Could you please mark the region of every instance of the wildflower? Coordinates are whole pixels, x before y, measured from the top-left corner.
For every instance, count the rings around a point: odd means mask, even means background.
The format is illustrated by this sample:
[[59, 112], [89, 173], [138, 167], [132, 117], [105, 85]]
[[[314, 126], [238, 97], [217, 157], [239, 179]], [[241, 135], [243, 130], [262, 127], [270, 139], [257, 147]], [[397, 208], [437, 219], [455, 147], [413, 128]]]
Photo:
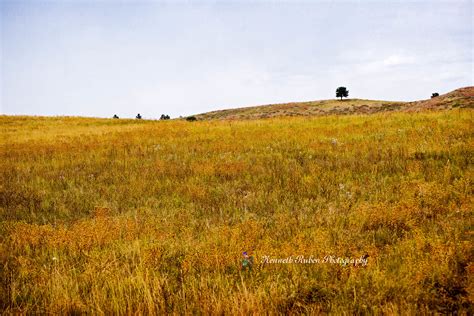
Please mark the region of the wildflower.
[[244, 270], [248, 269], [250, 272], [252, 269], [252, 268], [254, 260], [253, 256], [249, 256], [247, 252], [243, 252], [243, 258], [245, 259], [242, 259], [242, 270]]

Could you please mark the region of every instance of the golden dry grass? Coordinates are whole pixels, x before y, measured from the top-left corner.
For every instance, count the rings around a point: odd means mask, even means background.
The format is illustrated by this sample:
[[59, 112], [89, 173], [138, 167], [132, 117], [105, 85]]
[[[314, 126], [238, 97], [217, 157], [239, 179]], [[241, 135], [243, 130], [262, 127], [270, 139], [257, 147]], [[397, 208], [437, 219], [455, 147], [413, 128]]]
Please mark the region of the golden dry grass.
[[[466, 109], [450, 111], [279, 119], [220, 122], [151, 121], [68, 118], [1, 117], [0, 248], [0, 307], [5, 312], [122, 314], [127, 313], [247, 314], [278, 313], [414, 314], [435, 312], [472, 314], [474, 297], [472, 161], [473, 153], [473, 111]], [[368, 253], [368, 266], [329, 264], [260, 264], [263, 256], [282, 258], [299, 255], [321, 257], [328, 255], [357, 258]], [[249, 251], [257, 261], [252, 271], [242, 271], [240, 263], [242, 251]]]

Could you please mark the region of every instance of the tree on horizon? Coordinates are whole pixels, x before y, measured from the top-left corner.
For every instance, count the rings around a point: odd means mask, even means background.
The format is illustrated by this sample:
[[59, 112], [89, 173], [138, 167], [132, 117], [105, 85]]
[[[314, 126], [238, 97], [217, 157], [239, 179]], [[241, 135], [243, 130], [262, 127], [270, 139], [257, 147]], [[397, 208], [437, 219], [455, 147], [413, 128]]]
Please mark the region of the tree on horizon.
[[348, 97], [349, 93], [349, 92], [346, 87], [338, 87], [336, 90], [336, 97], [340, 97], [342, 102], [342, 98], [344, 97]]

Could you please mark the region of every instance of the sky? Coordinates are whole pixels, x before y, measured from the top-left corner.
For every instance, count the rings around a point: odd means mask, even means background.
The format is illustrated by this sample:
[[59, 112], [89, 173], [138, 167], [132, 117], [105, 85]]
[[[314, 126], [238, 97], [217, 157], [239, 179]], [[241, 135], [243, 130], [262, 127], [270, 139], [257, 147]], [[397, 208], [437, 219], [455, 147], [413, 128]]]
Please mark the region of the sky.
[[172, 117], [185, 116], [214, 110], [256, 105], [335, 98], [335, 89], [340, 86], [348, 87], [350, 98], [409, 101], [429, 98], [433, 92], [445, 93], [458, 88], [473, 85], [473, 1], [335, 1], [210, 1], [117, 1], [107, 0], [85, 1], [18, 1], [0, 0], [0, 114], [23, 115], [110, 117], [116, 114], [120, 117], [133, 117], [140, 112], [144, 118], [159, 118], [162, 113]]

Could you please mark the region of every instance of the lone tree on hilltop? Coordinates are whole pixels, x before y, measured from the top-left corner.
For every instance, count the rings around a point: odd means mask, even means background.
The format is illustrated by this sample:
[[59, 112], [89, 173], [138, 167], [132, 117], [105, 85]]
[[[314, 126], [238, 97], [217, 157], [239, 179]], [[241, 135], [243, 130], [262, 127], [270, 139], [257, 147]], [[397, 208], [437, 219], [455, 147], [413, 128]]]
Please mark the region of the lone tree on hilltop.
[[170, 118], [170, 116], [168, 115], [162, 114], [160, 118], [160, 120], [169, 120]]
[[336, 97], [340, 97], [342, 101], [343, 96], [344, 97], [348, 97], [349, 93], [349, 92], [346, 87], [338, 87], [336, 90]]
[[434, 94], [433, 92], [431, 98], [434, 98], [439, 96], [439, 93], [435, 92]]

